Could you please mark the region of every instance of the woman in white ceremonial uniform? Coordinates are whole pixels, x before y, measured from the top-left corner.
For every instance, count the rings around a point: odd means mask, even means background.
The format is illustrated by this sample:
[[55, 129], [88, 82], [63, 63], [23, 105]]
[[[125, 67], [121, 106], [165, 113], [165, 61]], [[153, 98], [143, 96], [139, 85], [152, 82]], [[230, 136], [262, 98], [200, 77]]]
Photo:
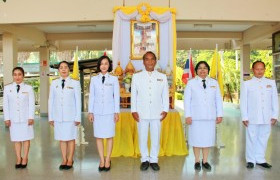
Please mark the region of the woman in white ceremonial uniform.
[[[30, 147], [30, 140], [34, 138], [33, 123], [34, 125], [34, 115], [35, 107], [34, 92], [32, 86], [28, 85], [23, 82], [24, 78], [24, 72], [23, 68], [19, 67], [15, 67], [12, 72], [13, 74], [13, 81], [15, 82], [9, 84], [4, 87], [4, 95], [3, 102], [4, 120], [7, 127], [8, 125], [10, 132], [10, 137], [12, 142], [14, 142], [15, 146], [16, 157], [17, 157], [15, 168], [26, 168], [28, 161], [28, 155]], [[22, 151], [22, 145], [23, 147], [23, 153], [24, 151], [23, 157], [21, 157]]]
[[[118, 78], [109, 74], [112, 70], [112, 62], [108, 56], [103, 56], [99, 58], [97, 68], [98, 72], [100, 72], [98, 75], [91, 78], [90, 86], [88, 118], [90, 122], [93, 122], [94, 137], [96, 137], [96, 142], [98, 151], [100, 158], [100, 163], [98, 169], [100, 171], [110, 171], [111, 163], [110, 159], [112, 151], [113, 145], [113, 138], [115, 135], [115, 123], [119, 120], [120, 104], [120, 98], [119, 85]], [[104, 159], [104, 154], [103, 139], [107, 139], [107, 155]]]
[[49, 111], [49, 122], [51, 126], [54, 126], [54, 134], [55, 140], [60, 141], [60, 147], [62, 155], [62, 162], [58, 169], [63, 170], [67, 170], [72, 168], [74, 162], [73, 159], [75, 148], [75, 140], [77, 137], [77, 127], [81, 121], [81, 91], [80, 82], [69, 77], [70, 68], [68, 62], [64, 61], [59, 63], [58, 69], [60, 76], [60, 78], [53, 80], [50, 88], [50, 92], [48, 105]]
[[202, 163], [202, 167], [206, 170], [211, 171], [211, 166], [207, 160], [209, 151], [209, 147], [215, 146], [216, 124], [221, 123], [223, 114], [222, 99], [219, 87], [217, 81], [207, 76], [210, 70], [210, 68], [206, 61], [201, 61], [196, 65], [195, 70], [197, 76], [189, 81], [185, 89], [184, 96], [184, 107], [186, 122], [189, 125], [188, 138], [189, 145], [193, 147], [195, 158], [195, 164], [194, 166], [195, 170], [201, 170], [200, 159], [200, 152], [202, 149], [203, 158]]

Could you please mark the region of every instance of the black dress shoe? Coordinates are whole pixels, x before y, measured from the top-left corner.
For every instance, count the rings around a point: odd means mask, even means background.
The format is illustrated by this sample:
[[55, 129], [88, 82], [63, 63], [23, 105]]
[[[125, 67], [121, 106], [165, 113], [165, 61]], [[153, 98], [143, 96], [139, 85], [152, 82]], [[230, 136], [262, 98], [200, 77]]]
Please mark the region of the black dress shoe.
[[73, 168], [74, 161], [73, 160], [72, 165], [68, 166], [70, 165], [65, 165], [64, 169], [67, 170], [71, 169], [72, 168]]
[[148, 169], [149, 167], [149, 162], [147, 161], [143, 162], [142, 161], [140, 168], [141, 171], [144, 171]]
[[111, 166], [111, 160], [110, 162], [110, 166], [109, 167], [105, 167], [104, 165], [104, 171], [106, 171], [106, 172], [110, 170]]
[[210, 171], [211, 171], [211, 166], [208, 162], [204, 163], [202, 161], [202, 167], [207, 170]]
[[160, 169], [160, 165], [159, 167], [158, 163], [150, 163], [151, 168], [155, 171], [159, 171]]
[[250, 162], [248, 162], [246, 167], [249, 169], [255, 168], [254, 167], [254, 163]]
[[198, 171], [202, 170], [201, 169], [201, 167], [200, 162], [196, 162], [194, 166], [194, 169]]
[[27, 167], [27, 164], [21, 164], [21, 168], [23, 169]]
[[22, 164], [21, 162], [21, 167], [22, 169], [26, 168], [28, 163], [28, 158], [26, 164]]
[[64, 170], [65, 169], [67, 165], [60, 165], [59, 168], [59, 170]]
[[101, 167], [99, 165], [98, 170], [99, 172], [103, 171], [105, 168], [105, 166]]
[[21, 164], [15, 164], [15, 168], [17, 169], [21, 168]]
[[264, 168], [269, 169], [273, 167], [269, 164], [267, 163], [255, 163], [258, 165]]

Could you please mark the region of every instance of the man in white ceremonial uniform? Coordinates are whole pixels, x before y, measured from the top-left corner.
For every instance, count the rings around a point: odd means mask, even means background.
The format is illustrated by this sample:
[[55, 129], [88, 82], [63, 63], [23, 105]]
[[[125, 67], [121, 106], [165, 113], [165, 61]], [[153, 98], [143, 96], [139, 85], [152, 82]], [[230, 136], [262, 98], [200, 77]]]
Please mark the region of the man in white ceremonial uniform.
[[277, 123], [279, 107], [278, 102], [278, 95], [275, 81], [268, 79], [264, 77], [265, 68], [265, 64], [261, 61], [255, 61], [252, 66], [252, 70], [255, 76], [250, 80], [246, 81], [242, 84], [241, 95], [241, 112], [243, 124], [246, 126], [246, 154], [247, 168], [253, 168], [255, 164], [268, 169], [272, 167], [271, 165], [266, 162], [265, 155], [268, 140], [270, 135], [271, 130], [271, 126]]
[[[131, 96], [131, 110], [133, 118], [138, 122], [138, 127], [139, 141], [141, 156], [141, 162], [140, 170], [147, 170], [150, 165], [154, 171], [158, 171], [160, 168], [158, 164], [158, 158], [160, 143], [161, 122], [166, 116], [169, 109], [169, 92], [167, 79], [166, 75], [160, 73], [154, 69], [157, 62], [156, 57], [154, 53], [149, 51], [143, 57], [143, 62], [146, 69], [141, 72], [137, 73], [133, 75], [132, 81]], [[149, 153], [147, 144], [148, 138], [149, 127], [150, 129], [151, 145], [150, 156]]]

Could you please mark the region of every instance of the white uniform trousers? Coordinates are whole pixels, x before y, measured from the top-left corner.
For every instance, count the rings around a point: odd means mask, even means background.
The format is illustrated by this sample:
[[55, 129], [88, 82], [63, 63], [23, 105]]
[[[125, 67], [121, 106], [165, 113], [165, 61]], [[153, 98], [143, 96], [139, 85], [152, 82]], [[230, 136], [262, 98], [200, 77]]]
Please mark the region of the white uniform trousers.
[[246, 129], [246, 160], [247, 162], [258, 163], [264, 163], [266, 162], [265, 158], [265, 154], [267, 146], [267, 143], [270, 135], [271, 129], [271, 125], [269, 124], [249, 124], [247, 128]]
[[[154, 119], [150, 120], [146, 119], [141, 119], [138, 123], [138, 133], [139, 141], [141, 156], [141, 162], [143, 162], [147, 161], [151, 163], [157, 163], [158, 161], [158, 157], [160, 146], [160, 140], [161, 124], [160, 119]], [[150, 128], [150, 132], [151, 146], [150, 154], [149, 156], [148, 143], [148, 136], [149, 130]]]

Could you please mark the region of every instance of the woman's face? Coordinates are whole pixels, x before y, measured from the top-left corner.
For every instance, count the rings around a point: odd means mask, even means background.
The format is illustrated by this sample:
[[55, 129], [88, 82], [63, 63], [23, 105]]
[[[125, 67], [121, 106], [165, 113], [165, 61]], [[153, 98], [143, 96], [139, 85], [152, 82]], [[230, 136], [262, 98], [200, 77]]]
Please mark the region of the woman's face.
[[61, 63], [59, 69], [58, 68], [61, 77], [64, 78], [68, 77], [69, 75], [70, 70], [67, 64], [65, 63]]
[[203, 79], [207, 77], [208, 73], [209, 70], [208, 70], [207, 66], [203, 63], [199, 65], [197, 70], [197, 74], [200, 78], [204, 78]]
[[22, 83], [24, 78], [24, 77], [23, 73], [19, 70], [15, 70], [13, 73], [13, 81], [18, 84]]
[[107, 73], [110, 65], [109, 60], [106, 58], [104, 58], [101, 62], [100, 69], [102, 74], [103, 74]]

